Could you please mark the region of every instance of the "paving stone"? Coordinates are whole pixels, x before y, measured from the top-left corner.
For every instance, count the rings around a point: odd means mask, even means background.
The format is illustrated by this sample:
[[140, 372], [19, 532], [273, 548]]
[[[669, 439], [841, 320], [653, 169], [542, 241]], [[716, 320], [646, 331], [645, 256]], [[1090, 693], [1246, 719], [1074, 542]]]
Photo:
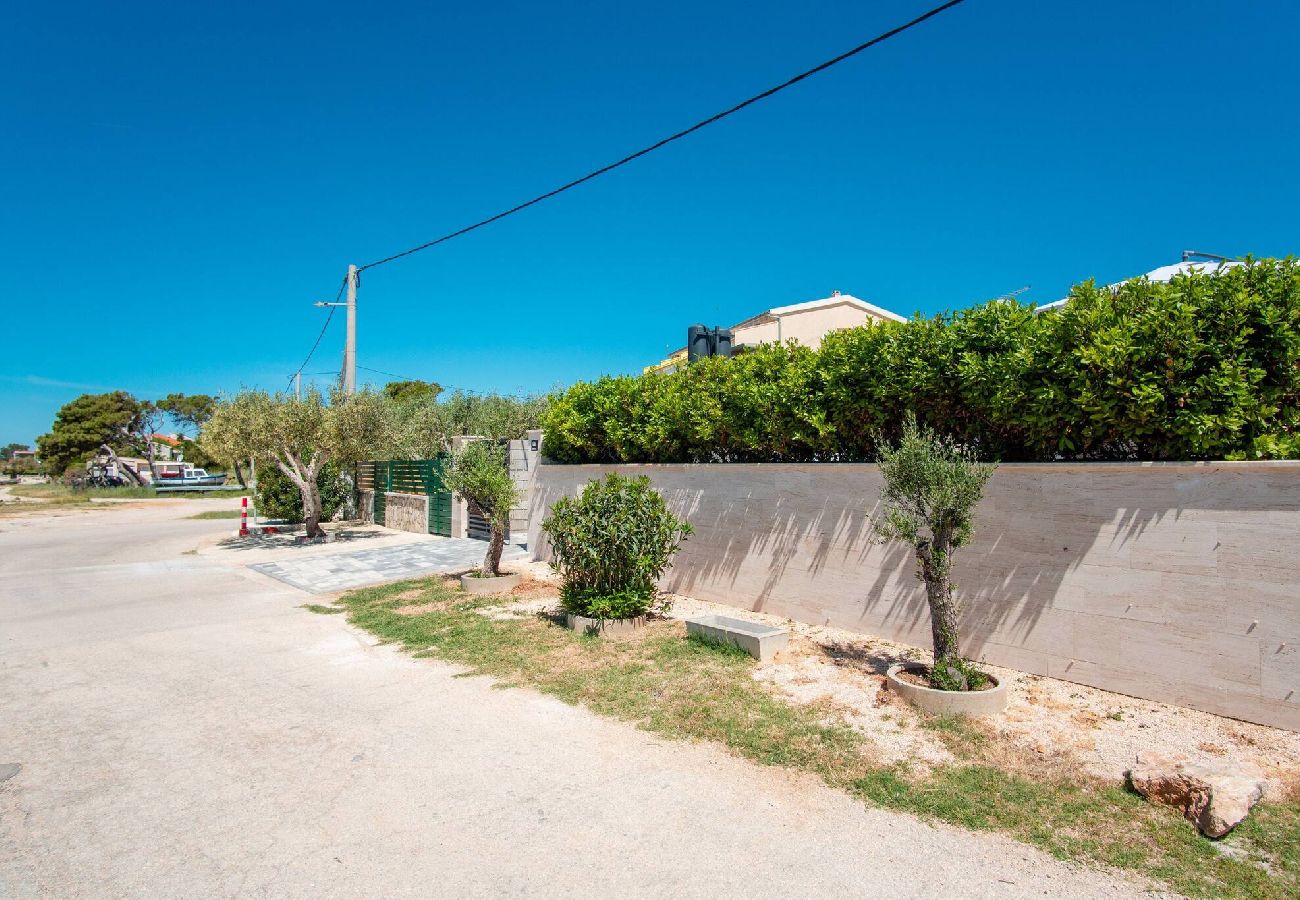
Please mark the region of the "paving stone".
[[[396, 547], [361, 550], [337, 555], [309, 557], [305, 559], [253, 564], [249, 568], [309, 593], [326, 593], [439, 572], [466, 569], [480, 564], [486, 551], [486, 542], [465, 538], [440, 538], [427, 542]], [[528, 552], [521, 546], [507, 545], [503, 553], [503, 560], [525, 557]]]

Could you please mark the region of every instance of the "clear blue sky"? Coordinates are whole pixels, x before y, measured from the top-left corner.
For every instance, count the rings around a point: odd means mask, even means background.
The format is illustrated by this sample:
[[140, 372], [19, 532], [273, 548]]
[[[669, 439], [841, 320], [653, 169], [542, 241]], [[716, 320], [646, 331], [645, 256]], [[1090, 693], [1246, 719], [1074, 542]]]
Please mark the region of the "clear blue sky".
[[[140, 396], [284, 386], [323, 323], [311, 301], [332, 297], [348, 262], [367, 262], [493, 213], [708, 115], [924, 10], [926, 2], [455, 3], [72, 3], [11, 6], [0, 78], [5, 137], [0, 143], [0, 238], [7, 312], [0, 366], [0, 442], [29, 441], [47, 428], [58, 406], [85, 390], [126, 389]], [[687, 323], [730, 324], [770, 306], [815, 299], [837, 288], [905, 314], [957, 308], [1030, 284], [1029, 300], [1051, 301], [1088, 276], [1111, 282], [1178, 260], [1182, 248], [1276, 256], [1299, 251], [1295, 42], [1300, 12], [1293, 3], [972, 0], [932, 22], [625, 169], [475, 234], [368, 273], [361, 286], [359, 364], [472, 389], [539, 391], [609, 372], [633, 372], [682, 342]], [[343, 333], [339, 315], [308, 372], [338, 369]]]

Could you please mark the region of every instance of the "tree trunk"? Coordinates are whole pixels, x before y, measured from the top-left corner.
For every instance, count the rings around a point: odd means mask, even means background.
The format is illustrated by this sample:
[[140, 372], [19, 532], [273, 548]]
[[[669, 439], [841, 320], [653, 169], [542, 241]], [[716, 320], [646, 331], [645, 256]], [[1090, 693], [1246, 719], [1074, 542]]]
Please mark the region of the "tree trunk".
[[277, 465], [281, 470], [299, 489], [303, 507], [305, 533], [308, 538], [322, 536], [324, 532], [320, 525], [321, 511], [321, 503], [317, 478], [319, 470], [325, 460], [323, 456], [314, 457], [305, 468], [294, 455], [285, 448], [282, 459], [278, 453], [274, 458]]
[[319, 494], [319, 490], [314, 479], [307, 479], [305, 483], [300, 489], [302, 496], [304, 515], [305, 534], [309, 538], [321, 536], [325, 533], [320, 525], [322, 506]]
[[140, 474], [123, 462], [119, 460], [114, 450], [105, 443], [100, 449], [109, 457], [111, 463], [116, 467], [119, 472], [123, 472], [140, 487], [146, 487], [147, 483]]
[[934, 542], [922, 541], [917, 544], [917, 556], [926, 590], [932, 629], [933, 656], [936, 664], [949, 658], [959, 656], [959, 644], [957, 607], [953, 598], [952, 585], [949, 577], [951, 547], [949, 542], [941, 537]]
[[490, 538], [482, 569], [484, 576], [496, 576], [500, 574], [499, 566], [504, 544], [504, 529], [494, 522], [491, 526]]
[[235, 472], [235, 475], [240, 487], [246, 489], [248, 485], [247, 484], [240, 463], [236, 460], [233, 464]]

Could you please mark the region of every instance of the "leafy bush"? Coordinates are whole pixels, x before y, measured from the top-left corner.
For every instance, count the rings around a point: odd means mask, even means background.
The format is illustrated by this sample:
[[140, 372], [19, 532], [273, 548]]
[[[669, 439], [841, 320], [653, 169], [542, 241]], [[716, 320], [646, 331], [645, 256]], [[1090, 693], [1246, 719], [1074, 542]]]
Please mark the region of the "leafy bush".
[[995, 466], [976, 461], [972, 452], [918, 424], [910, 413], [904, 417], [901, 437], [895, 446], [885, 438], [877, 438], [880, 468], [884, 481], [881, 498], [885, 513], [876, 524], [877, 533], [884, 541], [897, 540], [911, 545], [917, 558], [917, 576], [925, 585], [932, 629], [934, 663], [930, 671], [930, 686], [942, 690], [971, 690], [985, 683], [988, 677], [959, 657], [958, 610], [951, 580], [952, 553], [973, 537], [973, 514]]
[[554, 503], [542, 527], [550, 539], [554, 567], [564, 579], [561, 594], [564, 609], [573, 614], [602, 619], [639, 617], [657, 606], [658, 584], [672, 557], [692, 531], [690, 524], [672, 514], [647, 477], [627, 478], [611, 473], [603, 480], [592, 480], [577, 498], [562, 498]]
[[1166, 284], [1137, 279], [1112, 290], [1087, 283], [1076, 287], [1064, 307], [1041, 313], [1013, 301], [996, 300], [966, 311], [903, 323], [883, 322], [829, 334], [817, 352], [797, 345], [767, 345], [732, 359], [707, 358], [671, 374], [613, 377], [577, 384], [555, 397], [544, 415], [547, 456], [563, 463], [660, 462], [861, 461], [875, 459], [877, 435], [897, 440], [905, 411], [984, 457], [1007, 460], [1268, 458], [1300, 456], [1300, 265], [1289, 259], [1256, 261], [1214, 274], [1183, 275]]
[[[297, 523], [302, 522], [304, 517], [301, 491], [276, 465], [267, 463], [258, 465], [255, 501], [257, 513], [263, 517]], [[339, 467], [333, 463], [325, 463], [317, 479], [322, 507], [321, 516], [324, 521], [330, 520], [347, 501], [351, 488], [341, 474]]]
[[505, 446], [491, 441], [475, 441], [468, 444], [455, 454], [444, 479], [448, 488], [465, 499], [472, 509], [489, 523], [491, 536], [481, 571], [484, 576], [497, 576], [505, 535], [509, 529], [510, 511], [518, 496], [508, 465]]

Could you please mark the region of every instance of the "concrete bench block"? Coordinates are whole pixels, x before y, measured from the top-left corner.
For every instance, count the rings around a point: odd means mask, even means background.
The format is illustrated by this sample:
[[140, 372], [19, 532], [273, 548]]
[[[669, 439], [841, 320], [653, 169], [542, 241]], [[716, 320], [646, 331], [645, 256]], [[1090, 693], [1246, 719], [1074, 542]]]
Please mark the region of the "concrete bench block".
[[770, 660], [777, 652], [787, 647], [789, 640], [789, 630], [750, 621], [719, 615], [710, 615], [686, 620], [688, 634], [696, 634], [721, 643], [729, 643], [741, 648], [760, 661]]

